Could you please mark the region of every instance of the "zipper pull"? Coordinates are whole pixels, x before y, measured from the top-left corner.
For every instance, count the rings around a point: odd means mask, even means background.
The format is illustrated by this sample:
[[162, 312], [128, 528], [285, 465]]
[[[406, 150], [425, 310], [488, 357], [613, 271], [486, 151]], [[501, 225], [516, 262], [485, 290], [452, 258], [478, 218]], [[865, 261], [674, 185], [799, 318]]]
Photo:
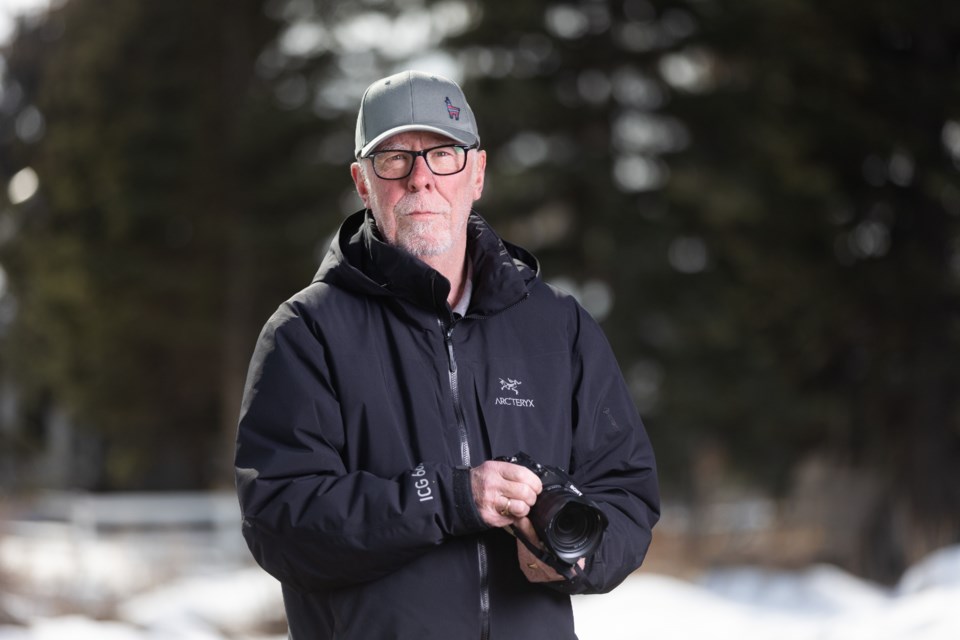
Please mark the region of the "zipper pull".
[[453, 349], [452, 336], [453, 327], [452, 326], [446, 330], [444, 334], [444, 340], [447, 352], [449, 368], [450, 373], [456, 373], [457, 367]]

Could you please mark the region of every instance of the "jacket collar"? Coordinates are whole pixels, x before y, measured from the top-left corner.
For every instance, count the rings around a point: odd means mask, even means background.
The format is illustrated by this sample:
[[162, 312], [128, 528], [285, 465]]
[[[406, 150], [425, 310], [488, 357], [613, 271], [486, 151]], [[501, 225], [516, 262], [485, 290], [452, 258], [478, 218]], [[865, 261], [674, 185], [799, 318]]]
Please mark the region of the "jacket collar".
[[[362, 209], [348, 217], [338, 232], [314, 279], [367, 295], [396, 297], [432, 311], [450, 313], [446, 300], [449, 293], [450, 282], [437, 271], [406, 252], [386, 243], [381, 239], [371, 212]], [[474, 268], [473, 293], [468, 315], [489, 316], [517, 303], [527, 296], [529, 288], [539, 271], [538, 261], [530, 253], [501, 239], [476, 212], [471, 212], [467, 226], [467, 251]]]

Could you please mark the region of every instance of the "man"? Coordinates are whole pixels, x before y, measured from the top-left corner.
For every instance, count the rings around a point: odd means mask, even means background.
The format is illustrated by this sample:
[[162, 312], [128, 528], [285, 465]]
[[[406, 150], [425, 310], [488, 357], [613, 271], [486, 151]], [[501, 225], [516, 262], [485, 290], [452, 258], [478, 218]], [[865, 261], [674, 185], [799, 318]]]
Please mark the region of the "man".
[[[358, 117], [352, 177], [365, 208], [346, 219], [311, 285], [283, 304], [264, 327], [252, 360], [240, 418], [236, 464], [244, 534], [256, 560], [282, 583], [290, 636], [296, 640], [341, 639], [575, 639], [569, 594], [611, 590], [642, 563], [660, 509], [652, 449], [609, 347], [598, 326], [574, 300], [540, 281], [537, 262], [529, 253], [500, 239], [471, 208], [483, 190], [486, 160], [472, 111], [458, 86], [444, 77], [405, 71], [375, 83], [364, 93]], [[567, 469], [577, 485], [601, 510], [609, 523], [598, 549], [560, 573], [551, 566], [528, 516], [543, 489], [539, 475], [524, 466], [494, 459], [521, 452], [542, 464]]]

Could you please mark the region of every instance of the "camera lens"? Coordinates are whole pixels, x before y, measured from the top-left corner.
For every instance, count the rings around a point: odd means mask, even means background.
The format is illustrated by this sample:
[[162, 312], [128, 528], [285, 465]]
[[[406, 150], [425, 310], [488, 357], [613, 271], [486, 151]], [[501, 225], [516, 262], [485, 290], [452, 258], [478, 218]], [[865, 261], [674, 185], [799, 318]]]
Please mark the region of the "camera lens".
[[593, 508], [578, 502], [571, 501], [566, 503], [554, 519], [551, 531], [551, 543], [558, 556], [562, 558], [576, 559], [590, 554], [599, 542], [603, 529], [602, 523], [598, 514]]
[[571, 564], [581, 557], [590, 555], [600, 543], [606, 524], [606, 517], [597, 509], [581, 497], [568, 491], [546, 491], [538, 498], [530, 517], [542, 542], [555, 556], [564, 562]]
[[575, 503], [568, 503], [555, 518], [553, 531], [556, 538], [562, 540], [574, 541], [579, 540], [588, 535], [590, 520], [590, 513], [584, 513], [583, 505]]

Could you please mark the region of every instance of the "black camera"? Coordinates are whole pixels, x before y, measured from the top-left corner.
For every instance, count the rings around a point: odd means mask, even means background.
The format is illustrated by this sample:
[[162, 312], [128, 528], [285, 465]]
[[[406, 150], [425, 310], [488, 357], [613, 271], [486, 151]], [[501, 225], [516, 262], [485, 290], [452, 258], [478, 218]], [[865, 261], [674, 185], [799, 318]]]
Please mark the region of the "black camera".
[[591, 555], [601, 542], [608, 520], [593, 501], [586, 497], [574, 484], [571, 477], [560, 468], [542, 465], [522, 451], [511, 457], [500, 457], [496, 459], [527, 467], [541, 479], [543, 490], [530, 512], [529, 517], [541, 541], [549, 553], [565, 565], [573, 565], [579, 558]]

